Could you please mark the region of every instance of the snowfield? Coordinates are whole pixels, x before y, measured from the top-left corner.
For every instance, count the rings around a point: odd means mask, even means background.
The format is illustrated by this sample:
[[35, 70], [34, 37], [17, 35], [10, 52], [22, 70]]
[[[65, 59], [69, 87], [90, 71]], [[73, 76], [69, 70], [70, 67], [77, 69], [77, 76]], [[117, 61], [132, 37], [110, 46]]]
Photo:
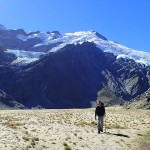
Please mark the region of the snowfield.
[[73, 150], [129, 150], [146, 150], [150, 149], [150, 144], [149, 140], [146, 135], [150, 130], [150, 115], [149, 111], [143, 110], [135, 110], [127, 110], [120, 107], [110, 107], [106, 109], [106, 133], [97, 134], [97, 129], [96, 122], [94, 119], [94, 109], [66, 109], [34, 110], [0, 110], [0, 150], [20, 150], [24, 149], [37, 150], [67, 150], [67, 147], [69, 147]]
[[[94, 31], [80, 31], [82, 32], [66, 33], [62, 34], [48, 33], [44, 33], [42, 32], [25, 36], [26, 35], [19, 35], [16, 37], [20, 39], [23, 41], [27, 41], [28, 39], [35, 38], [39, 38], [43, 41], [33, 46], [36, 47], [57, 43], [61, 42], [62, 44], [49, 50], [49, 52], [56, 52], [68, 44], [81, 44], [84, 42], [94, 42], [98, 48], [99, 48], [105, 52], [109, 52], [112, 53], [118, 57], [116, 58], [121, 58], [119, 57], [125, 58], [132, 59], [136, 61], [138, 63], [145, 64], [146, 66], [150, 66], [150, 53], [142, 51], [138, 51], [124, 46], [115, 42], [107, 40], [106, 38]], [[23, 57], [29, 58], [29, 60], [28, 62], [26, 61], [25, 63], [29, 63], [38, 59], [40, 59], [38, 58], [36, 53], [34, 53], [35, 55], [34, 59], [31, 60], [29, 54], [26, 53], [27, 55]], [[18, 62], [17, 59], [16, 61]], [[11, 52], [10, 50], [9, 52]], [[17, 54], [16, 55], [17, 57]]]
[[4, 52], [9, 53], [11, 53], [15, 55], [16, 57], [17, 55], [17, 59], [12, 62], [12, 65], [16, 64], [21, 65], [26, 65], [32, 62], [39, 60], [40, 56], [46, 54], [43, 52], [36, 52], [30, 51], [18, 50], [6, 49], [8, 50]]

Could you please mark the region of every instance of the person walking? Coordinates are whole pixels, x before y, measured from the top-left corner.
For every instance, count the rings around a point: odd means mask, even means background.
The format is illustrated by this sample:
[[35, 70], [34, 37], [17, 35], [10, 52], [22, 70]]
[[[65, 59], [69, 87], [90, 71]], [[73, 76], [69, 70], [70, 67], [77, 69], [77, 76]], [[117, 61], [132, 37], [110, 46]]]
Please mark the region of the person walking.
[[98, 126], [97, 124], [98, 130], [98, 134], [100, 134], [100, 131], [103, 132], [103, 126], [105, 113], [105, 109], [104, 104], [100, 101], [99, 100], [98, 105], [95, 110], [95, 119], [96, 121], [96, 116], [98, 116]]

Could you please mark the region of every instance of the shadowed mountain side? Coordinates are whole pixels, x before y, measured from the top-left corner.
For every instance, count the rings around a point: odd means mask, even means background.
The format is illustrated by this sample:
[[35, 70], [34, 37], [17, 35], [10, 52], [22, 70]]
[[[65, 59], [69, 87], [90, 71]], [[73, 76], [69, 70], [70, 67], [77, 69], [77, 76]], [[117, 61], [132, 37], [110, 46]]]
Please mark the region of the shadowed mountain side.
[[29, 107], [33, 107], [37, 105], [40, 105], [47, 108], [57, 108], [80, 107], [89, 107], [91, 100], [96, 98], [96, 94], [98, 90], [102, 87], [102, 81], [105, 79], [101, 73], [103, 64], [105, 59], [104, 54], [97, 48], [92, 44], [86, 43], [82, 45], [69, 45], [64, 48], [56, 53], [51, 53], [39, 61], [27, 67], [30, 67], [25, 70], [21, 79], [17, 83], [13, 89], [16, 89], [17, 95], [13, 91], [12, 93], [15, 98], [25, 105]]
[[14, 54], [10, 54], [3, 52], [7, 50], [4, 46], [0, 44], [0, 65], [2, 66], [3, 65], [7, 65], [11, 63], [12, 61], [16, 59], [16, 56]]
[[18, 108], [22, 109], [26, 109], [25, 108], [22, 104], [20, 104], [17, 102], [11, 97], [6, 93], [4, 91], [0, 90], [0, 109], [14, 109], [12, 108], [16, 109], [20, 109]]

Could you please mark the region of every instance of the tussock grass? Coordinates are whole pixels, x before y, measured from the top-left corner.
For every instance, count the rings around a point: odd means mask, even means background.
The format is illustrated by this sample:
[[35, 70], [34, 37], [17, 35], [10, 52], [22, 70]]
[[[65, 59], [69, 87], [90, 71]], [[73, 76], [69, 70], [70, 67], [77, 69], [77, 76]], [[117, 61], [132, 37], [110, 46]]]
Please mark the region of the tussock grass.
[[65, 142], [62, 144], [65, 146], [67, 146], [67, 143]]
[[73, 142], [73, 145], [77, 145], [77, 143], [75, 142]]
[[149, 136], [150, 138], [150, 132], [149, 130], [146, 134], [146, 136]]
[[5, 121], [7, 122], [3, 123], [4, 125], [10, 128], [15, 129], [19, 126], [23, 126], [22, 125], [21, 123], [17, 123], [10, 121]]
[[63, 144], [64, 146], [64, 150], [72, 150], [70, 146], [65, 142]]
[[148, 131], [143, 137], [141, 141], [139, 142], [140, 144], [139, 148], [140, 146], [140, 150], [149, 150], [150, 148], [150, 131]]
[[106, 124], [106, 128], [109, 129], [127, 129], [125, 127], [118, 124]]
[[65, 139], [67, 141], [71, 139], [72, 138], [68, 137]]
[[125, 142], [125, 140], [124, 139], [120, 139], [121, 142]]
[[148, 139], [150, 143], [150, 131], [148, 131], [145, 135]]
[[28, 149], [33, 147], [30, 146], [32, 145], [27, 145], [26, 149], [27, 147]]
[[70, 146], [69, 147], [68, 145], [64, 147], [64, 150], [72, 150]]
[[23, 136], [22, 139], [26, 140], [24, 141], [29, 141], [31, 139], [28, 137]]
[[77, 126], [84, 127], [89, 126], [90, 127], [94, 127], [98, 124], [94, 121], [88, 122], [83, 120], [79, 120], [81, 121], [75, 122], [76, 127]]
[[35, 141], [39, 141], [39, 138], [37, 137], [33, 137], [32, 140]]
[[33, 146], [37, 145], [36, 144], [34, 140], [32, 138], [31, 145]]
[[80, 136], [81, 137], [77, 137], [81, 140], [84, 139]]

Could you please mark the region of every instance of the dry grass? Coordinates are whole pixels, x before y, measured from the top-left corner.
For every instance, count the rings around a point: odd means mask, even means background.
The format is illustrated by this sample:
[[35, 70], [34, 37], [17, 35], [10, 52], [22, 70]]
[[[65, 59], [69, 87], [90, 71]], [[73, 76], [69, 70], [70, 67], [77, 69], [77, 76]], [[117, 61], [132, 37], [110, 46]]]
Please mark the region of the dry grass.
[[148, 131], [145, 135], [150, 141], [150, 131]]
[[64, 150], [72, 150], [70, 146], [69, 147], [68, 145], [64, 147]]
[[24, 141], [29, 141], [31, 139], [28, 137], [23, 136], [22, 139], [26, 140]]
[[35, 141], [39, 141], [39, 138], [37, 137], [33, 137], [32, 140]]
[[86, 127], [87, 126], [92, 127], [96, 127], [97, 123], [94, 121], [89, 122], [82, 120], [77, 121], [79, 122], [75, 122], [75, 125], [82, 127]]
[[[147, 141], [149, 138], [150, 122], [148, 118], [150, 118], [150, 114], [148, 111], [140, 110], [132, 110], [126, 110], [120, 107], [106, 108], [106, 126], [108, 134], [97, 134], [97, 123], [94, 119], [94, 109], [90, 109], [54, 110], [21, 110], [17, 111], [13, 110], [5, 111], [1, 111], [0, 114], [1, 135], [1, 141], [5, 141], [0, 144], [0, 149], [6, 149], [9, 147], [16, 149], [30, 149], [34, 150], [39, 149], [62, 149], [67, 150], [73, 149], [78, 150], [83, 149], [93, 150], [98, 150], [99, 146], [103, 150], [108, 148], [106, 147], [110, 147], [114, 150], [119, 149], [134, 149], [135, 146], [139, 146], [140, 139], [146, 139], [147, 144], [142, 141], [140, 146], [144, 149], [145, 145], [148, 147], [148, 143]], [[62, 147], [62, 141], [68, 142]], [[9, 136], [3, 136], [7, 134]]]
[[65, 142], [63, 144], [64, 146], [64, 150], [72, 150], [70, 146]]
[[142, 150], [149, 150], [150, 148], [150, 131], [149, 131], [143, 136], [141, 136], [143, 137], [139, 139], [139, 149]]
[[10, 121], [5, 121], [7, 122], [3, 123], [4, 125], [10, 128], [15, 129], [20, 126], [22, 126], [22, 124], [20, 123], [18, 123]]
[[109, 129], [127, 129], [125, 127], [118, 124], [106, 124], [106, 128]]

